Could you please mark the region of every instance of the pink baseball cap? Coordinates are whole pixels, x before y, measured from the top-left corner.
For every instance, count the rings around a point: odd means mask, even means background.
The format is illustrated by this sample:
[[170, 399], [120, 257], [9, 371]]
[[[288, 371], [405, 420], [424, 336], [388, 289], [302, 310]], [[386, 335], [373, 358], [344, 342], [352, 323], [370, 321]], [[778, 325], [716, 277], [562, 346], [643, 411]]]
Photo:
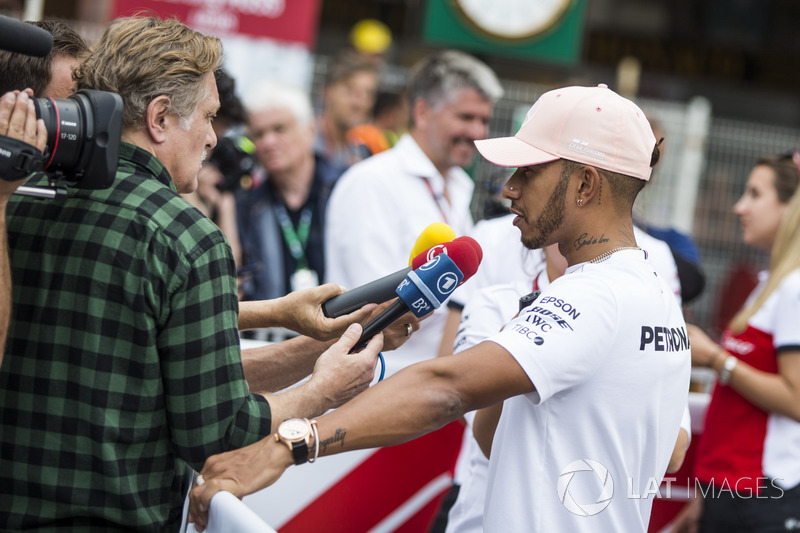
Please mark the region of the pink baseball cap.
[[652, 170], [650, 164], [656, 140], [646, 116], [636, 104], [612, 91], [604, 83], [596, 87], [566, 87], [550, 91], [542, 95], [529, 110], [523, 123], [515, 136], [474, 141], [478, 150], [490, 162], [503, 167], [524, 167], [564, 159], [570, 160], [648, 181]]

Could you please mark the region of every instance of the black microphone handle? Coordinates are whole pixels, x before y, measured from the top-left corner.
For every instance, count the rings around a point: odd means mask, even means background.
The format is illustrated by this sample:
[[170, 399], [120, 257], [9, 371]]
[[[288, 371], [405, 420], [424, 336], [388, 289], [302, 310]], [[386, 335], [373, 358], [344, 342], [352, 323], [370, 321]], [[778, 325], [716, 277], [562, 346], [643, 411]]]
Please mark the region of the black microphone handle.
[[521, 311], [532, 303], [538, 298], [541, 293], [538, 289], [524, 296], [520, 297], [519, 302], [519, 307], [518, 311]]
[[397, 297], [396, 289], [412, 269], [410, 266], [397, 272], [388, 275], [351, 290], [349, 290], [326, 301], [322, 305], [322, 309], [325, 316], [329, 318], [334, 318], [351, 313], [369, 303], [382, 303]]
[[409, 307], [399, 298], [391, 304], [381, 313], [366, 325], [363, 330], [361, 336], [350, 352], [350, 354], [367, 344], [371, 338], [389, 326], [407, 312], [409, 311]]

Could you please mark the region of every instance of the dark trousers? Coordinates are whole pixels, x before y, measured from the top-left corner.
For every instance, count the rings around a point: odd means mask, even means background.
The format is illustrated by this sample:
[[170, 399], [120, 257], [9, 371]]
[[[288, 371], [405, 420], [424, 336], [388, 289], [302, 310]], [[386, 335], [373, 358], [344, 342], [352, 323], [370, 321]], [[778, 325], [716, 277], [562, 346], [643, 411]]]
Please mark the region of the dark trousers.
[[800, 532], [800, 485], [788, 490], [779, 488], [768, 482], [766, 487], [758, 495], [708, 489], [704, 499], [704, 508], [700, 523], [700, 533], [783, 533], [790, 531]]

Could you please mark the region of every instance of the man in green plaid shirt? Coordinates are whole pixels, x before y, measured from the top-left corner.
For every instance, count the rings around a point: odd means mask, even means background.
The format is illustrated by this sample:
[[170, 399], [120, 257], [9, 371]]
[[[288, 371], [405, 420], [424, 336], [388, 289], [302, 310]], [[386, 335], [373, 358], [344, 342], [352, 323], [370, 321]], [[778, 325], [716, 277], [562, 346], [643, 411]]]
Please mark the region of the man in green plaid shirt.
[[[121, 19], [112, 24], [74, 75], [78, 87], [118, 92], [124, 101], [123, 140], [114, 185], [101, 191], [69, 187], [67, 197], [54, 200], [14, 198], [8, 202], [8, 231], [13, 281], [13, 306], [5, 357], [0, 372], [0, 530], [109, 530], [178, 531], [188, 468], [199, 470], [208, 456], [247, 445], [271, 433], [273, 420], [317, 415], [367, 387], [375, 367], [376, 351], [341, 358], [321, 353], [330, 343], [300, 338], [275, 350], [264, 349], [248, 357], [250, 372], [243, 369], [238, 333], [238, 307], [235, 267], [229, 245], [215, 225], [186, 203], [179, 194], [192, 191], [206, 151], [217, 143], [210, 124], [220, 104], [213, 74], [221, 63], [221, 42], [189, 29], [178, 21], [146, 18]], [[306, 385], [268, 399], [249, 390], [273, 391], [311, 372], [315, 374]], [[271, 365], [270, 370], [292, 369], [284, 377], [263, 370], [272, 352], [287, 366]], [[351, 332], [341, 342], [354, 342], [359, 334]]]

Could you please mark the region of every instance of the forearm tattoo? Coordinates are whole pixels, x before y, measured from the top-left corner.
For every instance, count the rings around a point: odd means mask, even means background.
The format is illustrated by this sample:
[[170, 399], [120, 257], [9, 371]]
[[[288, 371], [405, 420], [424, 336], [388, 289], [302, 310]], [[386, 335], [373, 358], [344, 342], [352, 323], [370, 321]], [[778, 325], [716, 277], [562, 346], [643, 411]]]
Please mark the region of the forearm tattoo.
[[325, 454], [328, 446], [337, 442], [342, 443], [340, 444], [343, 448], [346, 431], [344, 428], [337, 428], [333, 436], [326, 439], [320, 441], [321, 453]]

